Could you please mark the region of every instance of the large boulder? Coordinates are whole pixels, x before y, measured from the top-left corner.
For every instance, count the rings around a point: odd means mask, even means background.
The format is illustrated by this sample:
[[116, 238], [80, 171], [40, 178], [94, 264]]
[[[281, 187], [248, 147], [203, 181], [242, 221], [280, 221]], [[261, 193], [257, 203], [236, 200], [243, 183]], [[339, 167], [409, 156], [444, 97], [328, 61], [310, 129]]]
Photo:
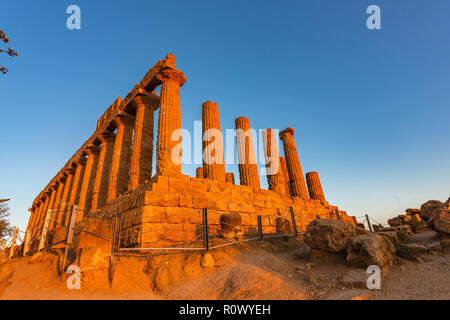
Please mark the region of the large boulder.
[[398, 215], [398, 216], [388, 220], [388, 224], [392, 227], [400, 226], [409, 224], [411, 220], [411, 217], [408, 215]]
[[445, 208], [443, 203], [441, 201], [435, 200], [430, 200], [423, 204], [422, 203], [421, 209], [420, 216], [422, 219], [427, 220], [431, 218], [437, 211]]
[[450, 234], [450, 211], [449, 209], [445, 209], [437, 212], [433, 217], [433, 225], [434, 229], [440, 232]]
[[450, 196], [447, 201], [444, 203], [444, 207], [447, 209], [450, 209]]
[[376, 265], [380, 267], [387, 265], [391, 265], [394, 258], [395, 248], [390, 240], [383, 236], [375, 233], [358, 236], [351, 240], [347, 248], [347, 260], [351, 265], [359, 267], [367, 267], [371, 265]]
[[109, 267], [109, 257], [107, 253], [106, 253], [100, 248], [96, 246], [88, 246], [81, 249], [81, 253], [79, 256], [78, 266], [82, 272], [88, 272], [93, 270], [104, 269]]
[[304, 242], [309, 246], [313, 248], [320, 249], [331, 252], [340, 252], [344, 250], [352, 238], [356, 237], [356, 230], [352, 224], [338, 220], [328, 219], [316, 219], [309, 223], [304, 234]]

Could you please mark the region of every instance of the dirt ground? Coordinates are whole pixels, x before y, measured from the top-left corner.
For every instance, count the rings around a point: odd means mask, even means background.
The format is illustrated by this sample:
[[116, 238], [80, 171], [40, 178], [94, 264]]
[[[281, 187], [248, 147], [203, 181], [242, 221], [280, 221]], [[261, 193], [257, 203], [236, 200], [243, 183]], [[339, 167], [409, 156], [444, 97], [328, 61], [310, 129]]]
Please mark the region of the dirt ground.
[[[211, 268], [191, 267], [188, 276], [168, 283], [160, 288], [148, 286], [121, 289], [115, 288], [82, 288], [78, 290], [68, 290], [65, 281], [58, 280], [55, 265], [47, 263], [29, 264], [27, 258], [14, 260], [15, 273], [0, 299], [36, 299], [40, 300], [57, 299], [296, 299], [450, 299], [450, 268], [449, 251], [422, 256], [422, 262], [411, 262], [403, 260], [392, 266], [384, 279], [380, 290], [372, 290], [351, 287], [342, 283], [342, 277], [350, 268], [342, 257], [336, 256], [332, 262], [328, 257], [315, 256], [305, 257], [305, 247], [296, 240], [277, 240], [249, 243], [211, 253], [215, 261], [215, 266]], [[180, 269], [168, 269], [173, 272], [164, 275], [163, 279], [170, 279], [175, 273], [180, 274]], [[169, 266], [176, 260], [169, 260], [164, 263]], [[126, 263], [131, 269], [133, 264]]]

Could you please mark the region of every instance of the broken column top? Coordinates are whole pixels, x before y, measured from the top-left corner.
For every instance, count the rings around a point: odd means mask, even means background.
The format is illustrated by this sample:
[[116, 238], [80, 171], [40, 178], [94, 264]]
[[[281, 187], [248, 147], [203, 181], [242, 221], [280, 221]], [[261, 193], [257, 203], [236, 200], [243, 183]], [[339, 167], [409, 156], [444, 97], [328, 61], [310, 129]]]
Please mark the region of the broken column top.
[[294, 128], [290, 127], [287, 128], [283, 130], [279, 133], [279, 138], [282, 139], [288, 134], [291, 134], [293, 136], [295, 132]]
[[175, 68], [175, 64], [176, 60], [175, 56], [171, 53], [168, 53], [165, 58], [165, 61], [167, 66]]

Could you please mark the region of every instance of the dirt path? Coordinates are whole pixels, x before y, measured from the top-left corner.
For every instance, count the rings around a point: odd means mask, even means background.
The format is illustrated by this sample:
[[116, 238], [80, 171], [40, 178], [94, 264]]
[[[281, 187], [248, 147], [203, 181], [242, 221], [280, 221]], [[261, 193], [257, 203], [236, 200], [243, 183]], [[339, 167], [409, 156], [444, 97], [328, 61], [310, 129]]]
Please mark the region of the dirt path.
[[299, 258], [299, 248], [289, 248], [279, 253], [279, 244], [273, 245], [267, 242], [247, 246], [243, 246], [233, 255], [217, 257], [215, 266], [199, 276], [177, 283], [156, 294], [149, 289], [105, 289], [90, 291], [86, 289], [76, 290], [67, 290], [66, 283], [58, 280], [55, 271], [55, 265], [44, 263], [29, 264], [27, 259], [15, 260], [14, 265], [16, 270], [11, 282], [0, 299], [143, 299], [292, 299], [296, 300], [303, 299], [450, 299], [450, 267], [449, 252], [423, 256], [423, 262], [404, 262], [400, 265], [392, 266], [382, 284], [382, 290], [354, 289], [343, 286], [341, 282], [342, 275], [350, 269], [344, 261], [331, 263], [303, 258]]
[[139, 290], [134, 291], [132, 290], [123, 291], [111, 290], [100, 290], [93, 292], [86, 290], [71, 290], [67, 289], [66, 283], [58, 279], [55, 270], [55, 266], [47, 263], [29, 264], [27, 259], [21, 259], [14, 262], [15, 272], [10, 281], [11, 283], [5, 290], [0, 300], [21, 300], [25, 299], [38, 300], [74, 300], [97, 299], [107, 300], [126, 299], [160, 299], [160, 297], [151, 292]]

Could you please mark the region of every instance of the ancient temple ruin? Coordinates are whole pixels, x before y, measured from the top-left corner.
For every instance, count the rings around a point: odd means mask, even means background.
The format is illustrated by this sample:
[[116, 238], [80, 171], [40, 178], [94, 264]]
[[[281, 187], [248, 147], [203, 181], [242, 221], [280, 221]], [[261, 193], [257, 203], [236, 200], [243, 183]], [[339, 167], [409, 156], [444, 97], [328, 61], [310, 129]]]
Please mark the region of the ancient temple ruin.
[[[164, 237], [177, 241], [187, 241], [196, 238], [203, 208], [219, 213], [218, 224], [227, 213], [239, 217], [244, 235], [254, 233], [258, 215], [262, 226], [271, 226], [274, 220], [290, 211], [294, 214], [298, 231], [304, 230], [307, 224], [316, 217], [340, 219], [353, 223], [353, 219], [326, 201], [317, 172], [307, 172], [305, 181], [294, 139], [294, 128], [288, 128], [280, 132], [279, 137], [283, 144], [285, 157], [279, 157], [278, 150], [270, 147], [274, 131], [267, 128], [267, 150], [278, 158], [280, 170], [276, 172], [267, 172], [269, 190], [261, 189], [258, 168], [251, 160], [255, 155], [251, 136], [237, 135], [236, 139], [241, 140], [237, 152], [242, 162], [238, 163], [240, 185], [235, 185], [234, 174], [225, 171], [225, 164], [205, 164], [197, 169], [196, 178], [182, 174], [181, 165], [173, 162], [171, 156], [172, 149], [180, 142], [171, 140], [172, 133], [181, 127], [180, 87], [187, 81], [184, 73], [176, 68], [174, 55], [168, 54], [165, 59], [157, 62], [123, 100], [119, 96], [98, 120], [95, 132], [76, 152], [34, 200], [31, 207], [26, 236], [25, 253], [32, 254], [44, 246], [39, 243], [44, 226], [54, 235], [46, 240], [56, 243], [58, 239], [64, 239], [72, 208], [76, 206], [78, 211], [76, 223], [88, 230], [95, 219], [121, 216], [121, 228], [130, 236], [123, 239], [123, 245], [129, 247], [146, 247], [161, 238], [161, 232], [150, 232], [165, 229]], [[207, 100], [202, 106], [203, 133], [212, 128], [221, 130], [218, 104]], [[156, 174], [152, 177], [152, 169], [154, 141], [154, 113], [159, 108], [156, 143]], [[249, 118], [240, 117], [235, 120], [236, 129], [250, 129]], [[47, 226], [45, 218], [50, 213], [51, 218]], [[160, 86], [159, 97], [154, 90]], [[208, 142], [203, 141], [203, 148], [208, 147]]]

